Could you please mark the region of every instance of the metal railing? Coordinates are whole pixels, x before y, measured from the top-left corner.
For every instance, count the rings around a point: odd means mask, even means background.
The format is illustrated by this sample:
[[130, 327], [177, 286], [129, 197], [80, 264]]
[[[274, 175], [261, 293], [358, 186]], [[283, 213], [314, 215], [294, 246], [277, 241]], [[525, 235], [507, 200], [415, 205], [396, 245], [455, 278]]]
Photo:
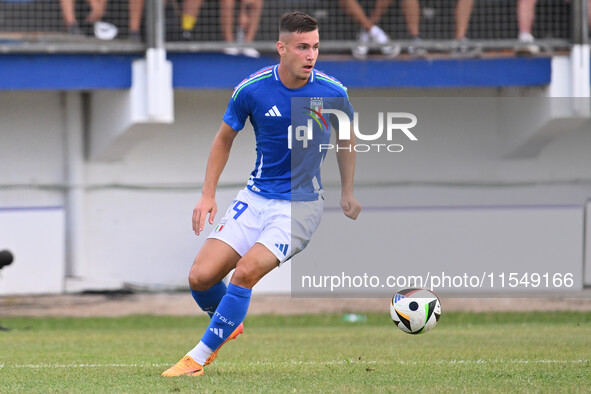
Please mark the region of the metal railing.
[[[588, 0], [408, 0], [392, 1], [383, 9], [376, 9], [377, 0], [144, 0], [96, 0], [0, 0], [0, 52], [141, 52], [147, 47], [162, 46], [171, 51], [224, 51], [232, 53], [249, 48], [272, 53], [278, 36], [277, 25], [280, 14], [297, 8], [319, 19], [323, 51], [364, 56], [372, 53], [390, 55], [407, 52], [412, 55], [469, 51], [476, 49], [481, 52], [528, 49], [555, 50], [568, 49], [572, 43], [588, 43]], [[372, 24], [380, 28], [366, 31]], [[358, 53], [365, 46], [366, 54]]]

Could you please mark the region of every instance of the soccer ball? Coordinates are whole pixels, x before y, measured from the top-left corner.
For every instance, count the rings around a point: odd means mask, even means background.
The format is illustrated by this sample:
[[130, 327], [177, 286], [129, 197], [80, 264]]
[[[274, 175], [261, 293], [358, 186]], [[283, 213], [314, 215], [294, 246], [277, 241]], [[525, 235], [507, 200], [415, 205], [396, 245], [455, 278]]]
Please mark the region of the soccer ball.
[[401, 290], [395, 294], [391, 301], [390, 312], [391, 318], [398, 328], [404, 332], [412, 334], [419, 334], [424, 333], [434, 328], [438, 321], [441, 314], [441, 306], [440, 301], [434, 293], [425, 289], [411, 288]]

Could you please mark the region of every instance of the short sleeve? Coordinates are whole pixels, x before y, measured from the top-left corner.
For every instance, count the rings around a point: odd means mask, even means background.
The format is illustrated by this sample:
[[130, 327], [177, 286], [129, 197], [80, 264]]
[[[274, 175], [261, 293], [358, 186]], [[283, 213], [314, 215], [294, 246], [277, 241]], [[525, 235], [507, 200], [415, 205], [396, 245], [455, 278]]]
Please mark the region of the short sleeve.
[[225, 113], [223, 117], [223, 121], [230, 126], [233, 130], [238, 131], [242, 130], [250, 113], [246, 100], [247, 95], [244, 92], [238, 95], [236, 91], [230, 100], [227, 108]]
[[[326, 108], [328, 109], [333, 108], [331, 109], [336, 109], [345, 113], [351, 122], [353, 121], [354, 117], [354, 110], [347, 96], [342, 96], [340, 97], [334, 97], [330, 98], [327, 104]], [[337, 116], [331, 115], [329, 119], [333, 127], [338, 128], [338, 121]]]
[[342, 108], [341, 110], [346, 113], [349, 117], [350, 120], [352, 121], [354, 117], [354, 110], [351, 103], [350, 104], [349, 98], [348, 96], [344, 96], [342, 102], [341, 101]]

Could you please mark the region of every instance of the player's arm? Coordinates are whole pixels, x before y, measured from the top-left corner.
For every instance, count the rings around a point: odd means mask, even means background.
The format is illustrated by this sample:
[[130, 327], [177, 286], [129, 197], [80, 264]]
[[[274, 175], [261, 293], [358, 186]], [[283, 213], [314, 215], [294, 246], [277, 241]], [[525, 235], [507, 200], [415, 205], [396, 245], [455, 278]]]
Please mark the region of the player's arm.
[[223, 121], [220, 128], [213, 141], [208, 158], [204, 183], [202, 190], [202, 195], [193, 212], [192, 223], [194, 232], [199, 235], [204, 227], [207, 215], [209, 214], [209, 223], [213, 224], [217, 210], [217, 205], [215, 201], [215, 195], [219, 179], [224, 168], [228, 160], [233, 141], [238, 133]]
[[341, 139], [337, 138], [337, 145], [340, 147], [337, 151], [337, 161], [339, 169], [341, 181], [341, 199], [340, 203], [343, 211], [346, 216], [354, 220], [356, 219], [361, 211], [361, 206], [354, 196], [353, 190], [354, 188], [354, 178], [356, 158], [356, 153], [353, 147], [355, 143], [354, 133], [351, 125], [350, 139]]

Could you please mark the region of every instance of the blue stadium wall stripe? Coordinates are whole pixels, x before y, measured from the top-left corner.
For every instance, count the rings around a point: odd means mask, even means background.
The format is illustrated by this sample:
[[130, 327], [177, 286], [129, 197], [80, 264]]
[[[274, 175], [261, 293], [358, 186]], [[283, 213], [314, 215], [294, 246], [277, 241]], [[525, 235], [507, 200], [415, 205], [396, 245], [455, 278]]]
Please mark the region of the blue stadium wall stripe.
[[[527, 58], [508, 58], [482, 59], [386, 60], [377, 58], [363, 61], [351, 59], [318, 61], [317, 68], [331, 75], [336, 75], [348, 88], [445, 88], [523, 86], [541, 86], [550, 84], [551, 74], [551, 57]], [[2, 54], [0, 58], [0, 90], [71, 90], [128, 89], [131, 85], [131, 64], [139, 55], [111, 54]], [[253, 59], [242, 56], [230, 56], [212, 53], [169, 53], [168, 57], [173, 65], [173, 87], [180, 89], [232, 89], [246, 76], [259, 69], [277, 62], [276, 57], [264, 57]], [[373, 77], [380, 74], [379, 80]]]
[[0, 90], [83, 90], [106, 89], [128, 89], [131, 85], [131, 67], [133, 60], [140, 57], [136, 55], [68, 54], [2, 54], [0, 58]]
[[[533, 86], [549, 85], [551, 78], [551, 57], [529, 58], [511, 57], [495, 59], [448, 59], [426, 60], [387, 60], [379, 58], [363, 61], [353, 59], [339, 60], [319, 60], [316, 67], [330, 75], [335, 75], [347, 88], [403, 88], [472, 87]], [[232, 88], [255, 70], [277, 63], [278, 59], [271, 57], [264, 57], [253, 59], [240, 56], [229, 56], [221, 54], [169, 53], [168, 57], [173, 63], [173, 84], [175, 88], [207, 88], [211, 89]], [[378, 80], [374, 75], [381, 75]]]

